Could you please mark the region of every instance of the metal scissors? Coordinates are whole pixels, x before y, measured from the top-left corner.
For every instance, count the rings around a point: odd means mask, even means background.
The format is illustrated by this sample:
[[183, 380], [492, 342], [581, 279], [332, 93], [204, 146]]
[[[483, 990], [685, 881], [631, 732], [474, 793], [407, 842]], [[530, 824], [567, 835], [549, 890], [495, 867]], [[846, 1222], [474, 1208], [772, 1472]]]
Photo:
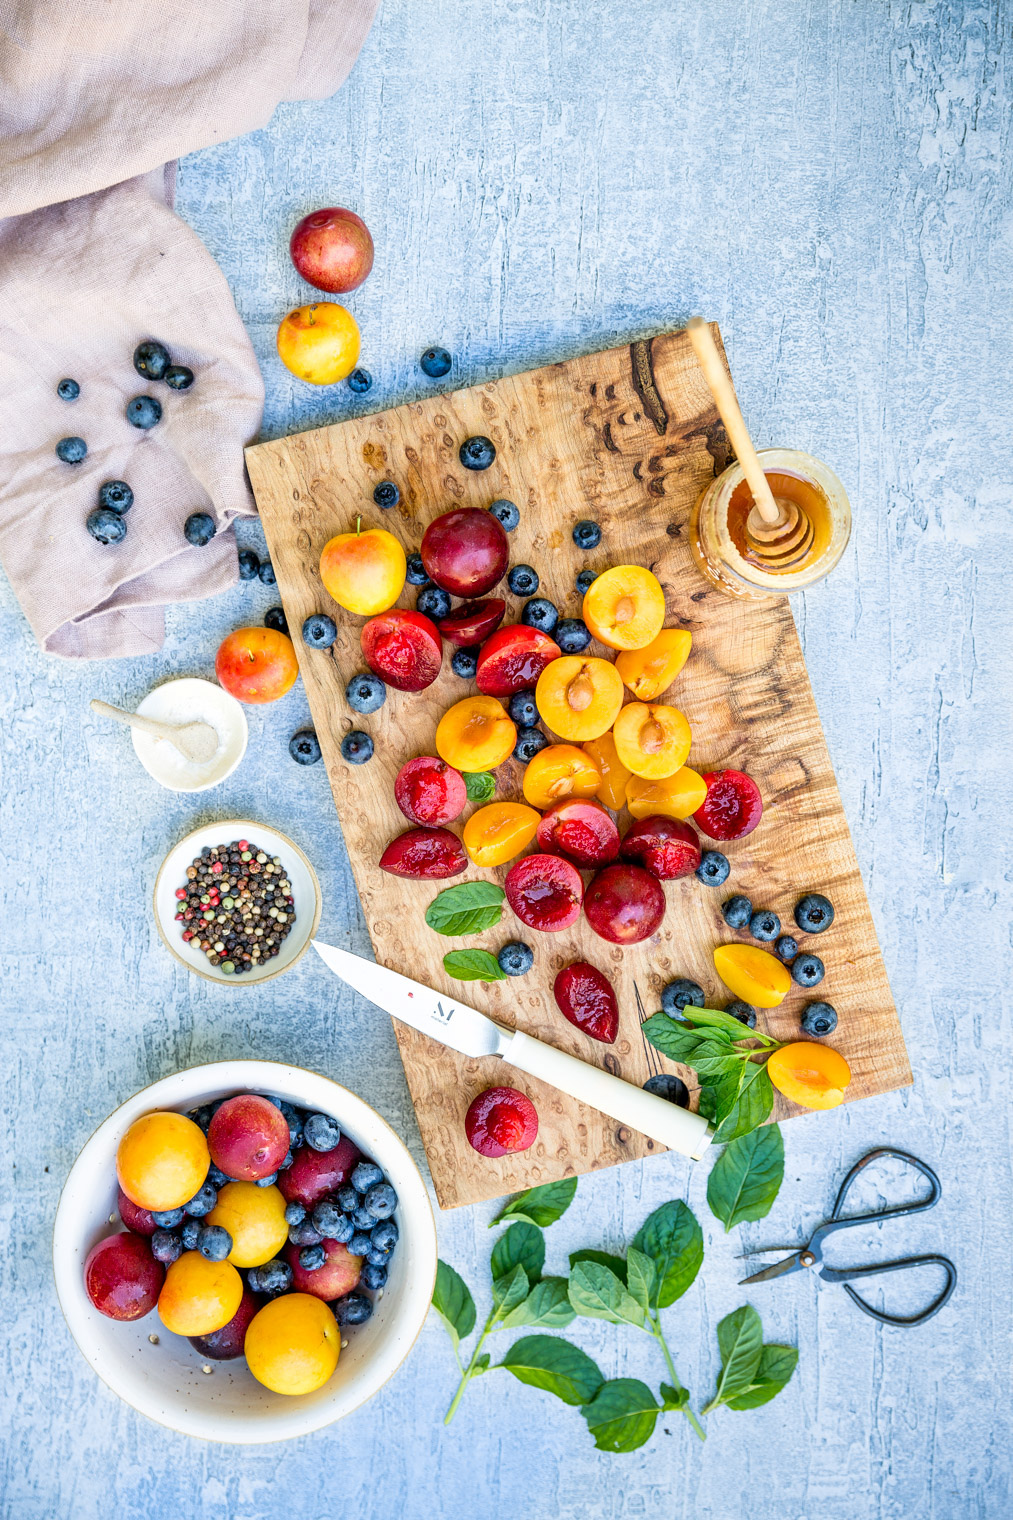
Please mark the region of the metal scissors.
[[[932, 1168], [911, 1154], [891, 1148], [879, 1148], [872, 1151], [854, 1165], [845, 1178], [838, 1192], [831, 1215], [794, 1254], [744, 1279], [740, 1286], [768, 1281], [805, 1269], [820, 1267], [817, 1277], [824, 1282], [841, 1284], [856, 1306], [876, 1320], [890, 1325], [911, 1326], [924, 1323], [945, 1305], [956, 1286], [957, 1274], [955, 1265], [948, 1257], [934, 1254], [914, 1256], [863, 1266], [837, 1269], [822, 1265], [822, 1245], [827, 1236], [835, 1231], [915, 1214], [933, 1207], [941, 1196], [941, 1184]], [[928, 1196], [920, 1200], [861, 1215], [840, 1217], [850, 1187], [862, 1171], [874, 1161], [887, 1157], [896, 1158], [914, 1168], [928, 1180], [931, 1190]], [[911, 1269], [926, 1264], [937, 1264], [946, 1272], [946, 1283], [937, 1297], [920, 1313], [909, 1316], [891, 1315], [873, 1307], [851, 1287], [851, 1281], [885, 1272]], [[792, 1247], [771, 1247], [766, 1250], [743, 1253], [747, 1256], [761, 1255], [773, 1250], [788, 1250]]]

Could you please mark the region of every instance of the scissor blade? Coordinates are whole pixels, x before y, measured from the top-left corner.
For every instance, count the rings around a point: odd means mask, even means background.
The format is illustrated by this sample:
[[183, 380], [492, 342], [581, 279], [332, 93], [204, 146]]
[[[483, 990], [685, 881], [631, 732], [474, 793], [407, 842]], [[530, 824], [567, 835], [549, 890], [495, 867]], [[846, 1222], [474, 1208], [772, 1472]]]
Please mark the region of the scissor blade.
[[500, 1053], [510, 1034], [484, 1014], [398, 973], [315, 939], [313, 945], [327, 965], [339, 978], [392, 1016], [463, 1054], [477, 1057]]
[[797, 1270], [802, 1270], [802, 1252], [796, 1252], [793, 1256], [767, 1267], [739, 1282], [739, 1286], [772, 1280], [781, 1277]]

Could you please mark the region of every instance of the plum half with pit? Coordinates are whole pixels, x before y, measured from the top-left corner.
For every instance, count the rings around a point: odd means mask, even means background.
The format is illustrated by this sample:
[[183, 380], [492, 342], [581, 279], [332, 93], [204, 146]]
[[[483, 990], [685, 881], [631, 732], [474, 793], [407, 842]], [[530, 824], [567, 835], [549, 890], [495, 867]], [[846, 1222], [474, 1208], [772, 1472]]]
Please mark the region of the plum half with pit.
[[93, 1247], [86, 1260], [84, 1274], [86, 1292], [93, 1306], [106, 1317], [120, 1321], [133, 1321], [149, 1313], [156, 1305], [165, 1277], [165, 1268], [154, 1256], [148, 1239], [131, 1231], [105, 1237]]
[[417, 692], [424, 690], [436, 680], [442, 664], [442, 643], [436, 625], [425, 615], [412, 610], [393, 609], [370, 618], [361, 630], [360, 641], [363, 655], [369, 668], [390, 686], [402, 691]]
[[664, 892], [657, 879], [646, 870], [636, 865], [617, 863], [606, 867], [593, 878], [584, 896], [584, 911], [591, 928], [603, 939], [619, 945], [637, 943], [649, 938], [658, 930], [664, 917], [666, 902]]
[[617, 859], [620, 848], [619, 832], [612, 815], [599, 803], [592, 799], [567, 797], [551, 805], [543, 814], [535, 835], [540, 849], [548, 853], [560, 853], [582, 868], [599, 868]]
[[579, 917], [583, 894], [583, 882], [575, 867], [569, 862], [557, 856], [548, 854], [532, 854], [521, 859], [512, 866], [506, 878], [505, 889], [509, 905], [517, 917], [529, 927], [544, 932], [558, 932], [571, 926]]
[[463, 811], [467, 803], [467, 792], [463, 777], [459, 771], [439, 758], [426, 755], [410, 759], [401, 767], [394, 785], [395, 799], [401, 811], [410, 822], [420, 827], [437, 828], [454, 821]]
[[417, 827], [404, 832], [389, 844], [382, 854], [379, 862], [380, 868], [389, 874], [410, 879], [441, 879], [461, 874], [467, 867], [467, 857], [461, 840], [448, 829]]
[[283, 1255], [291, 1268], [293, 1276], [293, 1291], [311, 1294], [326, 1301], [332, 1301], [353, 1290], [359, 1282], [362, 1266], [362, 1258], [349, 1252], [346, 1245], [325, 1237], [321, 1242], [325, 1253], [324, 1264], [313, 1270], [308, 1270], [301, 1264], [300, 1257], [302, 1248], [295, 1244], [286, 1245]]
[[232, 1180], [255, 1182], [278, 1171], [289, 1150], [290, 1136], [288, 1122], [277, 1107], [267, 1099], [255, 1094], [240, 1094], [223, 1102], [216, 1111], [209, 1124], [207, 1139], [212, 1162]]
[[336, 1147], [322, 1153], [308, 1146], [299, 1146], [295, 1151], [292, 1165], [280, 1173], [277, 1184], [287, 1203], [299, 1203], [308, 1211], [324, 1198], [334, 1193], [348, 1182], [355, 1167], [363, 1158], [362, 1151], [343, 1133]]
[[660, 815], [652, 815], [635, 822], [624, 837], [621, 852], [623, 860], [639, 864], [660, 880], [673, 880], [695, 873], [700, 864], [701, 852], [698, 836], [692, 826], [683, 821]]
[[577, 961], [562, 969], [555, 978], [553, 990], [557, 1006], [570, 1023], [600, 1043], [613, 1044], [617, 1036], [619, 1016], [617, 1000], [611, 982], [600, 970], [586, 962]]

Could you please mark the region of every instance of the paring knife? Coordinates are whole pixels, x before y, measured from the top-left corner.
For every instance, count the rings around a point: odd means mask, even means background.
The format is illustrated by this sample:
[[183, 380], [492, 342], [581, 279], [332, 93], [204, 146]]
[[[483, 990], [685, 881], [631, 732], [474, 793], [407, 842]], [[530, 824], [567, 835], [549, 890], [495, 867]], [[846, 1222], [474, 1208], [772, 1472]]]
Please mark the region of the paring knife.
[[714, 1136], [706, 1119], [523, 1033], [509, 1030], [477, 1010], [398, 973], [315, 939], [313, 945], [330, 969], [347, 984], [395, 1018], [459, 1052], [472, 1057], [498, 1055], [513, 1066], [680, 1153], [699, 1160]]

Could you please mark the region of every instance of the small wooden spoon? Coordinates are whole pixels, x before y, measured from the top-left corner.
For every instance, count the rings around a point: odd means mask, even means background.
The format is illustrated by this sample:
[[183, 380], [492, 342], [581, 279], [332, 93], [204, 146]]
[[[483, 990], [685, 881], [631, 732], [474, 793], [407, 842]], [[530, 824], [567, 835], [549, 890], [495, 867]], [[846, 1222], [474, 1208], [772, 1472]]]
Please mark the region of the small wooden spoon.
[[90, 705], [95, 712], [131, 727], [165, 740], [172, 744], [184, 758], [195, 763], [203, 764], [211, 759], [219, 747], [218, 734], [210, 724], [197, 720], [182, 724], [173, 724], [149, 718], [114, 706], [98, 699], [92, 699]]

